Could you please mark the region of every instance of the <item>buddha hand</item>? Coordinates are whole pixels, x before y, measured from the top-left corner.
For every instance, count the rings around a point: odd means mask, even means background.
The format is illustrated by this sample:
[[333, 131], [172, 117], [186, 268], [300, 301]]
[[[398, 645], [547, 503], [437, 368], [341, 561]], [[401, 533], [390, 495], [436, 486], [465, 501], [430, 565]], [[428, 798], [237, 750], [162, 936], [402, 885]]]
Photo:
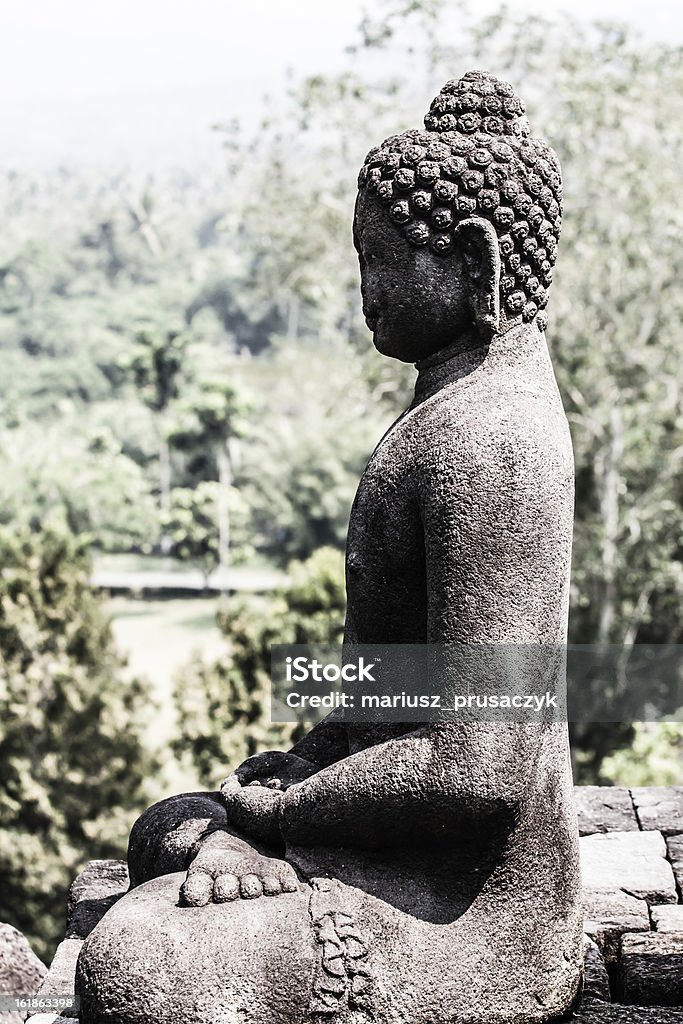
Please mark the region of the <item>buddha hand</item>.
[[226, 784], [232, 779], [236, 779], [242, 787], [259, 785], [278, 790], [285, 790], [315, 774], [320, 770], [319, 766], [289, 752], [277, 751], [266, 751], [247, 758], [235, 771]]
[[318, 767], [294, 755], [277, 751], [271, 751], [248, 758], [220, 787], [230, 824], [252, 838], [271, 846], [280, 846], [282, 841], [279, 825], [280, 813], [284, 791], [320, 771]]

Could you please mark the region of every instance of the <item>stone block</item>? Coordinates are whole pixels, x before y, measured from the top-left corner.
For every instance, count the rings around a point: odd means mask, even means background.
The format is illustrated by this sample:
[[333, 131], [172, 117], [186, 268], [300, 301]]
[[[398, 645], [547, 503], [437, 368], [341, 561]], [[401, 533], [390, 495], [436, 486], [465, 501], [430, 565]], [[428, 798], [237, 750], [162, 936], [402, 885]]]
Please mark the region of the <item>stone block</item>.
[[[59, 997], [73, 995], [75, 991], [75, 977], [76, 963], [84, 941], [76, 938], [69, 938], [62, 941], [57, 949], [47, 974], [36, 995], [37, 998]], [[39, 1010], [32, 1014], [28, 1014], [32, 1018], [37, 1015]]]
[[615, 960], [618, 954], [622, 934], [632, 932], [647, 932], [650, 928], [650, 921], [647, 903], [619, 890], [604, 892], [584, 891], [584, 932], [596, 942], [605, 958], [609, 961]]
[[667, 933], [651, 933], [639, 935], [625, 935], [622, 940], [622, 949], [619, 964], [619, 984], [622, 1001], [627, 1004], [683, 1007], [683, 934]]
[[655, 831], [645, 832], [618, 832], [585, 836], [580, 839], [582, 877], [584, 889], [588, 891], [622, 891], [642, 900], [657, 904], [677, 902], [677, 892], [672, 868], [666, 857], [666, 846], [662, 835]]
[[591, 1002], [575, 1014], [571, 1019], [572, 1024], [683, 1024], [683, 1010], [671, 1009], [660, 1007], [648, 1008]]
[[683, 835], [667, 836], [668, 857], [671, 862], [679, 893], [683, 898]]
[[651, 912], [652, 923], [655, 931], [660, 932], [678, 932], [683, 933], [683, 905], [680, 904], [676, 905], [669, 905], [653, 906]]
[[610, 1003], [611, 998], [609, 977], [603, 957], [596, 943], [586, 935], [584, 941], [584, 976], [582, 996], [583, 1000], [594, 999]]
[[580, 836], [590, 835], [597, 833], [638, 831], [639, 827], [630, 793], [627, 788], [596, 786], [576, 786], [575, 791]]
[[48, 970], [33, 951], [28, 941], [20, 931], [9, 924], [0, 923], [0, 993], [30, 995], [36, 992]]
[[633, 788], [631, 792], [640, 825], [643, 830], [658, 830], [666, 836], [674, 835], [683, 833], [683, 787], [651, 787], [647, 788]]
[[79, 874], [70, 887], [67, 904], [67, 938], [86, 938], [108, 910], [127, 890], [129, 885], [128, 871], [125, 860], [93, 860], [87, 864], [84, 870]]

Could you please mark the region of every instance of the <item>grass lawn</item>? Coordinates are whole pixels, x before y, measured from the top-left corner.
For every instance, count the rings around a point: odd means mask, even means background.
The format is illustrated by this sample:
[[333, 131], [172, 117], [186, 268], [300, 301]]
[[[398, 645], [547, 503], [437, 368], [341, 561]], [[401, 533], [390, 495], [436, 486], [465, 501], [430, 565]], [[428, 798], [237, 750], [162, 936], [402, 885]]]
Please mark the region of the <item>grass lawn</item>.
[[158, 600], [137, 599], [129, 597], [113, 597], [106, 602], [105, 609], [112, 618], [112, 627], [118, 648], [128, 659], [128, 670], [131, 675], [146, 676], [152, 683], [155, 697], [161, 707], [150, 726], [150, 739], [162, 743], [172, 733], [174, 720], [171, 694], [174, 674], [198, 653], [205, 658], [218, 658], [225, 650], [225, 643], [215, 623], [216, 597], [205, 597]]

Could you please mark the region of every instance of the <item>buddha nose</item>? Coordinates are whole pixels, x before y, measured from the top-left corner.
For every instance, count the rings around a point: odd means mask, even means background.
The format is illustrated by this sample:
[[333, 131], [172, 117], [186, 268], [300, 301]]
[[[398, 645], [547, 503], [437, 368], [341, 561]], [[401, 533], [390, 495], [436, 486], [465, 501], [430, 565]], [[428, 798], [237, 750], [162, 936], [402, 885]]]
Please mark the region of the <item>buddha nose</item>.
[[375, 300], [373, 300], [367, 304], [364, 303], [363, 308], [364, 317], [369, 327], [375, 326], [380, 312], [378, 304]]
[[350, 572], [357, 573], [363, 569], [364, 563], [360, 554], [357, 551], [351, 550], [347, 557], [347, 567]]

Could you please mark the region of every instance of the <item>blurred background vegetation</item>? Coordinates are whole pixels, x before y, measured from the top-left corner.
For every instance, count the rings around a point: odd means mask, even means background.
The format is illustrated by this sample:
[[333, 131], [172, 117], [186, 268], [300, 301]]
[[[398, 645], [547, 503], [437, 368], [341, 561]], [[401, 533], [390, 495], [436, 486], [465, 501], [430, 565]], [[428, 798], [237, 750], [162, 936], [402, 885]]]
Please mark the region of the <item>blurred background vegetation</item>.
[[[343, 544], [357, 478], [378, 438], [410, 399], [414, 370], [377, 357], [362, 319], [351, 230], [356, 174], [367, 150], [393, 132], [417, 125], [442, 81], [480, 65], [513, 82], [526, 101], [533, 129], [549, 137], [564, 166], [566, 215], [548, 336], [576, 448], [577, 498], [570, 640], [579, 643], [682, 643], [683, 445], [681, 330], [682, 210], [677, 201], [683, 157], [683, 55], [679, 49], [642, 43], [617, 26], [501, 13], [479, 18], [445, 0], [383, 0], [362, 23], [343, 71], [290, 80], [287, 91], [267, 104], [257, 129], [222, 124], [225, 161], [220, 173], [182, 170], [146, 176], [123, 170], [64, 169], [52, 174], [4, 172], [0, 178], [0, 349], [3, 361], [0, 420], [0, 711], [0, 917], [22, 929], [46, 958], [62, 933], [65, 891], [76, 870], [90, 857], [123, 855], [131, 821], [153, 799], [187, 787], [216, 786], [231, 766], [259, 748], [289, 742], [294, 728], [269, 724], [267, 694], [270, 643], [339, 639], [344, 615]], [[683, 733], [677, 725], [593, 726], [573, 730], [577, 780], [633, 785], [683, 783]], [[163, 570], [165, 583], [140, 597], [148, 570]], [[444, 28], [456, 9], [458, 32]]]

